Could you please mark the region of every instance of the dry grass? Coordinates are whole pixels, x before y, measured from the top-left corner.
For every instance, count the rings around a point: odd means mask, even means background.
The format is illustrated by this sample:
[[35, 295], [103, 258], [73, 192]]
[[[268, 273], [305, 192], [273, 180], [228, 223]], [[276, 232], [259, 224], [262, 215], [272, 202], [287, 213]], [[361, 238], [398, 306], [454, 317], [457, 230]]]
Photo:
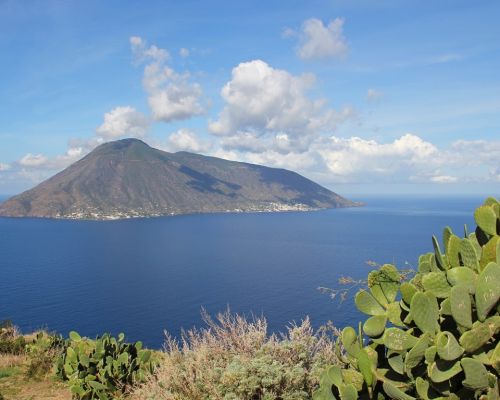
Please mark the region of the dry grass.
[[267, 321], [263, 318], [255, 318], [249, 322], [244, 316], [234, 315], [228, 311], [218, 315], [215, 320], [203, 312], [203, 318], [207, 326], [202, 329], [195, 329], [184, 332], [179, 343], [166, 333], [164, 360], [153, 376], [130, 396], [135, 400], [148, 400], [261, 399], [309, 399], [319, 380], [319, 375], [325, 365], [339, 363], [335, 350], [335, 338], [337, 331], [332, 328], [324, 328], [318, 332], [314, 332], [307, 318], [299, 324], [290, 325], [285, 334], [268, 336], [267, 331]]
[[0, 370], [6, 369], [9, 368], [18, 367], [24, 364], [27, 358], [23, 355], [4, 354], [0, 354]]
[[50, 375], [36, 379], [30, 379], [26, 376], [28, 365], [28, 360], [26, 356], [22, 355], [18, 355], [0, 354], [0, 377], [0, 392], [6, 400], [71, 400], [71, 395], [66, 385], [53, 379]]
[[[51, 373], [54, 354], [43, 353], [34, 358], [32, 353], [28, 355], [24, 348], [21, 354], [0, 353], [0, 393], [5, 400], [71, 400], [71, 393], [65, 384], [54, 379]], [[1, 337], [4, 341], [8, 340], [12, 341], [18, 338], [24, 338], [24, 342], [27, 344], [33, 343], [37, 336], [38, 332], [23, 336], [15, 326], [9, 326], [1, 330]], [[35, 365], [37, 369], [36, 373], [32, 373]]]

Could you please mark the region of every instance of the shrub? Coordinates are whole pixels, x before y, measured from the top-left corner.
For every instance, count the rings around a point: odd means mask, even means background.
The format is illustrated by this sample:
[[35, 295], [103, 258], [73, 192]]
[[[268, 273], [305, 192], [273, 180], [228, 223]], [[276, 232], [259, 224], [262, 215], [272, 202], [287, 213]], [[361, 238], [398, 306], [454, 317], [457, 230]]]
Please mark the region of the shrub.
[[[368, 274], [368, 289], [356, 293], [355, 302], [359, 310], [371, 316], [356, 330], [348, 326], [342, 331], [341, 339], [345, 352], [341, 355], [347, 367], [331, 366], [322, 373], [320, 388], [314, 394], [314, 400], [333, 399], [384, 399], [389, 398], [407, 400], [418, 398], [425, 399], [498, 399], [500, 364], [500, 344], [498, 338], [500, 319], [498, 302], [500, 297], [500, 204], [496, 199], [488, 198], [484, 204], [475, 211], [476, 231], [469, 234], [466, 228], [463, 239], [456, 236], [449, 227], [444, 229], [443, 240], [445, 253], [441, 251], [438, 241], [433, 237], [434, 252], [420, 256], [418, 271], [410, 281], [401, 282], [402, 276], [394, 266], [388, 264]], [[364, 336], [368, 336], [368, 343], [364, 347]]]
[[10, 354], [19, 355], [24, 353], [26, 342], [23, 336], [17, 336], [19, 337], [8, 339], [0, 339], [0, 353], [6, 354]]
[[36, 336], [31, 344], [26, 345], [26, 355], [28, 360], [26, 374], [30, 378], [40, 378], [44, 376], [53, 369], [54, 363], [63, 350], [65, 342], [61, 335], [52, 334], [42, 331], [36, 333]]
[[151, 351], [142, 349], [142, 342], [126, 343], [123, 333], [116, 338], [106, 334], [94, 340], [83, 338], [75, 332], [71, 332], [70, 337], [62, 354], [56, 362], [56, 370], [59, 377], [69, 382], [70, 389], [75, 398], [84, 400], [97, 399], [104, 400], [117, 398], [121, 393], [125, 393], [133, 384], [143, 381], [148, 373], [153, 373], [153, 363], [151, 359]]
[[17, 328], [13, 325], [11, 321], [4, 321], [0, 323], [0, 354], [8, 354], [19, 355], [24, 353], [26, 342], [25, 338], [20, 334]]
[[131, 398], [141, 400], [184, 400], [225, 399], [229, 400], [244, 399], [284, 399], [289, 400], [310, 399], [313, 390], [318, 384], [320, 375], [325, 366], [337, 362], [334, 339], [336, 332], [333, 328], [324, 328], [318, 332], [314, 332], [308, 319], [304, 320], [300, 325], [292, 324], [285, 335], [267, 335], [267, 321], [263, 318], [256, 318], [251, 321], [227, 311], [218, 315], [215, 321], [203, 311], [203, 318], [207, 326], [201, 329], [194, 329], [183, 333], [180, 341], [175, 340], [167, 333], [164, 356], [155, 374], [149, 378], [147, 382], [136, 389]]

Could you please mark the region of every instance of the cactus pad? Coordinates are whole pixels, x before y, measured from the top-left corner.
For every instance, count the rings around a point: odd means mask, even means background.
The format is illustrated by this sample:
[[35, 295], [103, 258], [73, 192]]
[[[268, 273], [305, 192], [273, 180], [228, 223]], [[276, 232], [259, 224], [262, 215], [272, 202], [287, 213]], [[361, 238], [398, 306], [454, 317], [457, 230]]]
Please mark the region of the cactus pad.
[[480, 274], [477, 281], [477, 286], [475, 295], [478, 319], [483, 322], [491, 310], [497, 304], [500, 297], [500, 266], [495, 263], [489, 263], [486, 267]]
[[463, 381], [463, 385], [468, 388], [473, 389], [484, 389], [489, 386], [488, 373], [486, 369], [482, 363], [478, 361], [471, 358], [462, 358], [461, 362], [465, 375], [465, 380]]
[[450, 379], [454, 376], [460, 373], [463, 370], [459, 361], [454, 362], [442, 360], [437, 360], [428, 366], [428, 374], [430, 378], [433, 382], [438, 383], [444, 382]]
[[384, 316], [372, 316], [366, 320], [366, 321], [363, 325], [363, 330], [365, 334], [371, 337], [377, 337], [382, 335], [384, 331], [388, 319]]
[[450, 290], [451, 288], [446, 278], [446, 274], [443, 272], [431, 272], [424, 275], [422, 279], [422, 283], [425, 290], [433, 293], [436, 297], [440, 298], [444, 298], [449, 296]]
[[405, 367], [407, 371], [411, 370], [411, 369], [416, 367], [422, 360], [424, 358], [425, 352], [429, 345], [429, 335], [424, 333], [418, 340], [414, 346], [410, 349], [406, 355], [405, 360]]
[[446, 274], [448, 282], [453, 286], [459, 286], [457, 285], [463, 286], [467, 288], [469, 293], [474, 294], [476, 285], [477, 277], [478, 275], [472, 269], [465, 267], [458, 267], [456, 268], [452, 268], [448, 270]]
[[436, 338], [435, 342], [436, 342], [437, 353], [441, 359], [449, 361], [455, 360], [463, 354], [464, 350], [459, 344], [455, 337], [449, 332], [445, 331], [439, 333]]
[[497, 233], [496, 230], [497, 216], [495, 212], [491, 206], [484, 205], [475, 210], [474, 216], [476, 223], [481, 229], [484, 232], [490, 235], [494, 235]]
[[449, 299], [451, 308], [451, 313], [454, 319], [458, 324], [467, 328], [472, 328], [472, 306], [468, 288], [464, 286], [456, 286], [452, 288]]
[[369, 315], [385, 315], [385, 310], [371, 294], [365, 290], [361, 290], [356, 294], [355, 299], [355, 303], [358, 309], [362, 312]]
[[411, 335], [407, 332], [398, 328], [386, 328], [384, 335], [384, 343], [387, 348], [398, 351], [406, 350], [412, 348], [417, 342], [417, 338]]
[[461, 258], [464, 266], [477, 270], [479, 269], [479, 258], [478, 254], [474, 245], [474, 241], [470, 239], [465, 238], [460, 241], [460, 250], [459, 248]]
[[431, 293], [418, 292], [413, 296], [410, 307], [410, 310], [413, 320], [417, 326], [422, 332], [427, 333], [434, 334], [438, 328], [439, 309], [436, 297]]

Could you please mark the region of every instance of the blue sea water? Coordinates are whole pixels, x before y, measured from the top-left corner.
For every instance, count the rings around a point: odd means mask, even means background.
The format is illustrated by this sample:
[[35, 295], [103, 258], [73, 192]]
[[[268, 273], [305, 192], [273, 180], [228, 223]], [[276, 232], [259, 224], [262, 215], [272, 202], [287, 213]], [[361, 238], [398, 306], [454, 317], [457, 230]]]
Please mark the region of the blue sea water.
[[415, 266], [419, 255], [432, 249], [431, 234], [440, 235], [446, 224], [461, 234], [464, 224], [474, 227], [472, 212], [482, 202], [482, 198], [407, 198], [362, 198], [366, 207], [308, 212], [194, 215], [106, 222], [36, 219], [0, 218], [0, 319], [12, 319], [24, 332], [43, 327], [66, 334], [72, 329], [91, 337], [103, 332], [125, 332], [130, 340], [143, 340], [148, 346], [159, 348], [164, 341], [163, 329], [179, 336], [180, 329], [201, 326], [200, 310], [203, 306], [210, 313], [222, 312], [229, 306], [233, 312], [266, 316], [271, 331], [282, 331], [290, 321], [299, 321], [308, 314], [316, 328], [330, 320], [339, 327], [356, 323], [360, 317], [352, 303], [353, 291], [342, 304], [319, 291], [318, 286], [339, 288], [338, 279], [343, 275], [361, 279], [371, 269], [365, 262], [393, 263], [403, 268]]

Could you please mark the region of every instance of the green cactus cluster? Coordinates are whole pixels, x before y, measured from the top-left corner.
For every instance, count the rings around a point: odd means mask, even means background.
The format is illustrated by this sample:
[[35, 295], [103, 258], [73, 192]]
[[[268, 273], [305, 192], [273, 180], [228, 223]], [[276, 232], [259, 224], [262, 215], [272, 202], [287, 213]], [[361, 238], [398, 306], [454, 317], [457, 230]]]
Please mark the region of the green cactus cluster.
[[106, 334], [93, 340], [86, 338], [82, 338], [77, 332], [71, 332], [64, 351], [56, 362], [56, 374], [61, 378], [68, 381], [73, 398], [84, 400], [98, 399], [103, 400], [109, 400], [117, 398], [119, 394], [123, 393], [135, 383], [144, 381], [146, 374], [153, 373], [154, 366], [151, 357], [151, 351], [142, 348], [142, 342], [126, 343], [123, 333], [116, 338]]
[[387, 264], [368, 274], [368, 289], [359, 291], [355, 298], [356, 307], [370, 317], [356, 330], [349, 326], [342, 331], [338, 352], [345, 365], [328, 367], [322, 374], [319, 387], [313, 395], [313, 400], [396, 399], [402, 400], [423, 399], [499, 399], [500, 353], [499, 333], [500, 329], [500, 202], [490, 197], [473, 213], [478, 228], [469, 234], [466, 227], [462, 238], [454, 234], [449, 227], [444, 229], [443, 238], [444, 253], [436, 237], [432, 238], [434, 251], [420, 256], [418, 270], [409, 281], [394, 266]]

